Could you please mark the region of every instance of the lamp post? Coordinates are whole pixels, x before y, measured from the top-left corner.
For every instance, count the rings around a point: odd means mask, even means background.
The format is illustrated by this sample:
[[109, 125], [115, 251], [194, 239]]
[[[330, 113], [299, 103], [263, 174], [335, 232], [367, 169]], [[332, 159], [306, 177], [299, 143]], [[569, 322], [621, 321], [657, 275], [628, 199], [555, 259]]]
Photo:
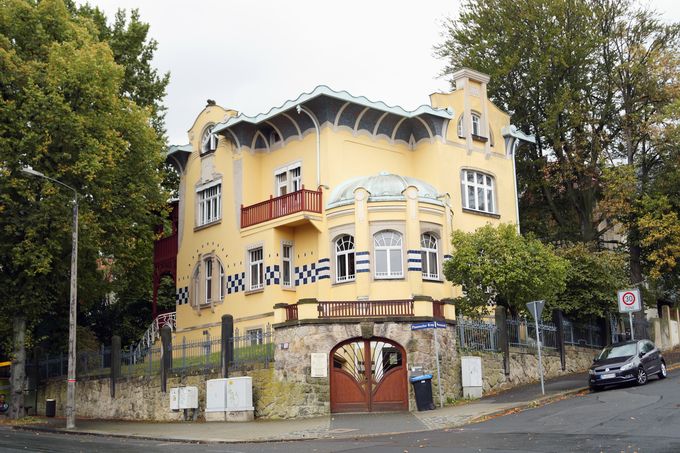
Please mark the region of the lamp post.
[[78, 192], [72, 187], [58, 180], [49, 177], [44, 174], [30, 167], [26, 167], [21, 170], [27, 174], [49, 180], [65, 187], [73, 192], [72, 246], [71, 263], [70, 293], [69, 314], [69, 339], [68, 362], [67, 387], [66, 420], [66, 428], [71, 429], [75, 428], [75, 400], [76, 368], [76, 339], [77, 305], [77, 264], [78, 242]]

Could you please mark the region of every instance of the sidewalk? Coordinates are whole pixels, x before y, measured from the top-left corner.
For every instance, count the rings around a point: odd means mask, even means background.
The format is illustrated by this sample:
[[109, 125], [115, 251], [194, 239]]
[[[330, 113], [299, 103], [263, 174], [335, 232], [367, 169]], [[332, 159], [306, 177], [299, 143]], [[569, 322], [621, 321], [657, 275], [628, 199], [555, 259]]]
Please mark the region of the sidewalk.
[[583, 373], [558, 378], [545, 382], [546, 396], [541, 396], [540, 383], [519, 387], [474, 401], [423, 412], [407, 413], [335, 414], [329, 416], [304, 419], [274, 421], [260, 420], [245, 423], [197, 422], [184, 422], [164, 423], [78, 419], [76, 431], [66, 431], [65, 422], [63, 418], [43, 419], [45, 424], [20, 426], [16, 429], [141, 438], [168, 441], [215, 442], [251, 442], [329, 438], [350, 438], [458, 427], [483, 418], [515, 409], [530, 407], [558, 397], [578, 392], [586, 387], [587, 375]]

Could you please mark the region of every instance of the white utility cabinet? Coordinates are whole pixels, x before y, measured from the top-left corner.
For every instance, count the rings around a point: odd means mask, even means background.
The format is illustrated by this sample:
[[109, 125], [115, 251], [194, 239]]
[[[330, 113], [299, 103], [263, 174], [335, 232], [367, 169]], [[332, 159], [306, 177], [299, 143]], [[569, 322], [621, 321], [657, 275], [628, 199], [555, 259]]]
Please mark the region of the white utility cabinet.
[[198, 409], [198, 388], [194, 386], [187, 386], [185, 387], [179, 387], [179, 409]]
[[175, 387], [176, 388], [171, 388], [169, 393], [170, 399], [170, 409], [173, 410], [177, 411], [180, 409], [179, 402], [179, 388]]
[[482, 366], [481, 357], [473, 356], [463, 356], [461, 360], [463, 395], [466, 398], [481, 398], [482, 396], [483, 383], [482, 378]]
[[206, 381], [206, 421], [251, 421], [254, 417], [254, 409], [252, 399], [252, 378], [248, 377], [237, 377], [233, 378], [214, 379]]

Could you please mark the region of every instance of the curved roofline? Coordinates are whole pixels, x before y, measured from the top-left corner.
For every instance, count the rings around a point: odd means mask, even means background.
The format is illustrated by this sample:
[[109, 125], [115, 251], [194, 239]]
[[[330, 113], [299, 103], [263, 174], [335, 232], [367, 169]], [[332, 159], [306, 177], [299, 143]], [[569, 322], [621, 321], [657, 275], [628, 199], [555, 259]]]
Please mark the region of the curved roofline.
[[271, 108], [268, 112], [259, 114], [254, 116], [249, 116], [242, 114], [229, 118], [226, 122], [217, 123], [213, 130], [216, 134], [238, 123], [245, 122], [253, 124], [257, 124], [268, 120], [277, 115], [293, 108], [312, 99], [323, 95], [368, 107], [400, 116], [411, 118], [424, 114], [428, 114], [446, 119], [452, 119], [455, 113], [450, 109], [437, 109], [425, 104], [412, 111], [408, 111], [399, 106], [392, 106], [388, 105], [382, 101], [372, 101], [364, 96], [354, 96], [346, 91], [336, 91], [325, 85], [319, 85], [315, 89], [308, 93], [302, 93], [295, 99], [287, 101], [280, 106]]

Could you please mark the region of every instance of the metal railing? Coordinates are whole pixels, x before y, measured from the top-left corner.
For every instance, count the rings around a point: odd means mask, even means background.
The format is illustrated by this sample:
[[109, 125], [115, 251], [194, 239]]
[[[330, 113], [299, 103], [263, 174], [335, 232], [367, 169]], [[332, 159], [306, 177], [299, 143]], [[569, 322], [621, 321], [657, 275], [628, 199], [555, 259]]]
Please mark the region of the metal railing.
[[[536, 326], [534, 322], [521, 319], [517, 320], [509, 319], [507, 322], [508, 341], [510, 346], [523, 347], [536, 347]], [[557, 336], [556, 334], [557, 328], [554, 324], [541, 322], [538, 326], [540, 333], [541, 345], [546, 348], [557, 348]]]
[[597, 348], [605, 347], [606, 342], [606, 336], [601, 327], [592, 323], [587, 323], [573, 322], [565, 318], [563, 320], [564, 343], [570, 345]]
[[474, 321], [459, 319], [457, 322], [458, 337], [459, 343], [459, 348], [469, 350], [492, 351], [498, 351], [498, 334], [496, 324], [490, 324]]
[[244, 228], [295, 213], [305, 211], [320, 213], [322, 212], [322, 190], [315, 191], [303, 189], [277, 197], [270, 196], [270, 199], [247, 207], [241, 206], [241, 227]]
[[152, 322], [143, 335], [141, 339], [131, 350], [133, 351], [133, 355], [132, 359], [134, 363], [141, 361], [147, 352], [154, 344], [160, 336], [160, 330], [167, 325], [173, 330], [175, 329], [176, 321], [176, 312], [168, 312], [157, 316]]
[[319, 318], [354, 318], [377, 317], [404, 316], [413, 316], [414, 312], [414, 302], [411, 300], [386, 300], [382, 301], [329, 301], [319, 302], [317, 307]]

